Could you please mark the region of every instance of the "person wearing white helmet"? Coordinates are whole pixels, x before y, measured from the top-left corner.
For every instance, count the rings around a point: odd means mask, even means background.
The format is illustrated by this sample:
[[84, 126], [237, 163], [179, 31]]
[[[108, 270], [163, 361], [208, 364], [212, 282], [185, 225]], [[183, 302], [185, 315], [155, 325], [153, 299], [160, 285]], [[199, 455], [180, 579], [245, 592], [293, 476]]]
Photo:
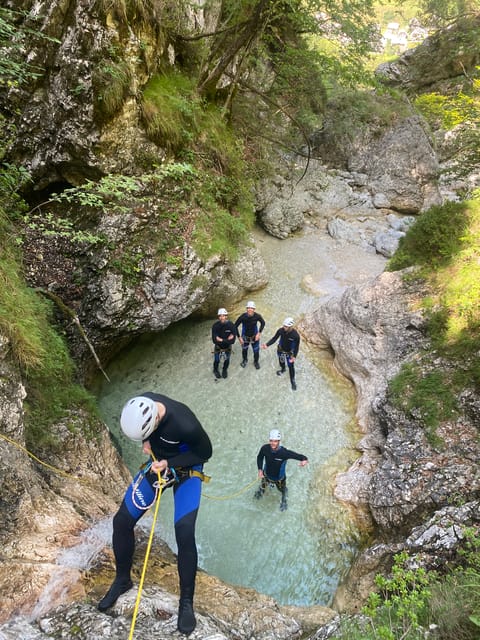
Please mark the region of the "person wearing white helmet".
[[[238, 332], [233, 322], [228, 319], [228, 311], [224, 308], [219, 308], [217, 314], [219, 319], [213, 324], [211, 334], [214, 345], [214, 353], [213, 372], [217, 380], [221, 377], [227, 378], [228, 374], [228, 370], [233, 345], [238, 335]], [[222, 375], [219, 371], [219, 365], [221, 360], [223, 360]]]
[[283, 325], [276, 331], [275, 335], [262, 346], [264, 349], [278, 341], [277, 349], [277, 353], [280, 369], [276, 372], [280, 377], [284, 373], [288, 364], [288, 366], [290, 380], [292, 391], [297, 389], [295, 377], [295, 368], [294, 364], [299, 351], [300, 341], [300, 335], [294, 328], [294, 321], [292, 317], [288, 317], [283, 321]]
[[280, 444], [281, 438], [281, 432], [277, 429], [272, 429], [269, 434], [269, 443], [265, 444], [261, 447], [257, 456], [257, 460], [258, 476], [261, 484], [253, 496], [259, 500], [263, 495], [267, 486], [270, 484], [275, 485], [281, 494], [280, 510], [284, 512], [287, 508], [286, 464], [289, 459], [299, 460], [302, 467], [308, 464], [308, 459], [306, 456], [287, 449]]
[[256, 369], [260, 368], [259, 360], [260, 346], [260, 337], [265, 325], [265, 321], [261, 315], [256, 312], [256, 304], [252, 301], [248, 301], [246, 305], [246, 311], [239, 316], [235, 322], [235, 327], [238, 329], [241, 324], [242, 329], [239, 333], [239, 341], [242, 346], [242, 360], [241, 365], [243, 368], [247, 365], [248, 359], [248, 354], [249, 344], [252, 348], [254, 357], [254, 365]]
[[203, 473], [203, 465], [212, 455], [211, 441], [194, 413], [184, 404], [157, 393], [147, 392], [130, 399], [123, 408], [120, 420], [121, 429], [126, 436], [143, 444], [143, 452], [151, 457], [152, 462], [145, 464], [132, 481], [114, 518], [112, 543], [116, 566], [116, 576], [109, 590], [98, 604], [98, 609], [103, 612], [112, 606], [120, 595], [132, 588], [131, 571], [135, 546], [134, 526], [156, 500], [159, 473], [173, 487], [175, 535], [178, 549], [177, 562], [180, 586], [180, 594], [177, 627], [181, 633], [188, 634], [194, 630], [196, 622], [193, 606], [193, 599], [197, 568], [197, 549], [195, 539], [195, 525], [200, 502], [202, 480], [209, 480]]

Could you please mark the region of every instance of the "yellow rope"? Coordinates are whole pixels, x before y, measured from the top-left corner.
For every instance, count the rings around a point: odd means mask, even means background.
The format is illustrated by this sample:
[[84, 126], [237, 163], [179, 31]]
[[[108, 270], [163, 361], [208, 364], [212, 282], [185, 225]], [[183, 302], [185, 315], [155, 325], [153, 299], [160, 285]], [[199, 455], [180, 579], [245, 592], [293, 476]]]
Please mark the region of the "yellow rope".
[[250, 488], [255, 484], [257, 483], [258, 479], [257, 477], [255, 480], [254, 480], [244, 487], [236, 492], [235, 493], [223, 496], [214, 496], [208, 495], [203, 493], [202, 496], [208, 499], [217, 500], [223, 500], [230, 499], [236, 497], [244, 492]]
[[[77, 480], [78, 482], [86, 484], [92, 484], [89, 480], [79, 477], [64, 471], [45, 462], [40, 459], [28, 450], [27, 448], [5, 435], [0, 433], [0, 438], [1, 438], [23, 451], [31, 458], [40, 464], [60, 475], [66, 478]], [[202, 493], [202, 496], [208, 499], [215, 500], [224, 500], [236, 497], [244, 492], [254, 485], [258, 481], [256, 479], [238, 491], [232, 494], [224, 496], [212, 496]]]
[[[132, 620], [129, 637], [128, 640], [132, 640], [142, 593], [143, 585], [145, 578], [148, 561], [153, 539], [153, 536], [158, 513], [162, 491], [161, 485], [166, 483], [161, 477], [159, 472], [157, 472], [159, 487], [154, 513], [152, 525], [147, 545], [143, 567], [138, 589]], [[154, 461], [156, 460], [152, 451], [151, 455]]]
[[0, 434], [0, 438], [1, 438], [23, 451], [31, 458], [40, 464], [48, 468], [58, 474], [64, 477], [74, 479], [82, 483], [89, 483], [89, 481], [64, 471], [45, 462], [40, 459], [23, 446], [17, 442], [11, 439], [3, 434]]

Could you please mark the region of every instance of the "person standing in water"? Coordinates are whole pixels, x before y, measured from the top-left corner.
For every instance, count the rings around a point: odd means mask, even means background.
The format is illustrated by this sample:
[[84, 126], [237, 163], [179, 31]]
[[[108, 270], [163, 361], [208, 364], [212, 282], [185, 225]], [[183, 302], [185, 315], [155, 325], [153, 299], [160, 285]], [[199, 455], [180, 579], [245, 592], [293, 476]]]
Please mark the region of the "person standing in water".
[[248, 301], [246, 307], [246, 311], [239, 316], [235, 322], [235, 327], [238, 329], [241, 324], [242, 329], [239, 333], [239, 341], [242, 346], [242, 358], [241, 367], [246, 367], [248, 360], [248, 353], [249, 345], [252, 346], [254, 361], [254, 365], [257, 370], [260, 368], [259, 360], [260, 346], [260, 337], [265, 325], [265, 321], [261, 315], [256, 312], [256, 304], [252, 301]]
[[306, 456], [287, 449], [280, 444], [281, 440], [281, 432], [277, 429], [272, 429], [269, 434], [269, 443], [262, 446], [259, 451], [257, 457], [258, 476], [260, 480], [260, 486], [253, 496], [259, 500], [263, 495], [268, 484], [273, 483], [281, 493], [280, 511], [287, 510], [286, 464], [289, 459], [293, 459], [301, 461], [299, 466], [304, 466], [308, 464], [308, 459]]
[[283, 375], [288, 364], [289, 375], [292, 390], [297, 390], [295, 376], [295, 368], [294, 364], [299, 351], [300, 341], [300, 336], [294, 328], [294, 319], [288, 316], [284, 321], [282, 326], [278, 329], [273, 337], [262, 346], [264, 349], [278, 341], [277, 349], [277, 353], [280, 369], [276, 372], [279, 376]]
[[[216, 378], [219, 379], [220, 377], [227, 378], [228, 374], [228, 370], [233, 345], [238, 334], [236, 327], [228, 318], [228, 311], [224, 308], [219, 308], [217, 314], [219, 319], [212, 325], [212, 341], [214, 344], [214, 356], [213, 371]], [[219, 365], [222, 358], [223, 360], [222, 374], [220, 376]]]
[[98, 604], [98, 609], [104, 612], [113, 605], [122, 594], [132, 588], [131, 571], [135, 546], [134, 528], [138, 521], [154, 503], [157, 496], [159, 473], [169, 486], [173, 486], [175, 535], [178, 549], [177, 561], [180, 589], [177, 629], [184, 634], [189, 634], [197, 627], [193, 607], [193, 600], [198, 559], [195, 537], [195, 525], [200, 502], [202, 481], [209, 478], [203, 474], [203, 464], [212, 456], [212, 446], [209, 437], [192, 411], [184, 404], [157, 393], [146, 392], [129, 400], [123, 408], [120, 420], [122, 431], [131, 439], [143, 443], [143, 452], [151, 457], [152, 461], [139, 471], [126, 492], [123, 500], [113, 520], [113, 533], [112, 542], [116, 568], [116, 576], [109, 590]]

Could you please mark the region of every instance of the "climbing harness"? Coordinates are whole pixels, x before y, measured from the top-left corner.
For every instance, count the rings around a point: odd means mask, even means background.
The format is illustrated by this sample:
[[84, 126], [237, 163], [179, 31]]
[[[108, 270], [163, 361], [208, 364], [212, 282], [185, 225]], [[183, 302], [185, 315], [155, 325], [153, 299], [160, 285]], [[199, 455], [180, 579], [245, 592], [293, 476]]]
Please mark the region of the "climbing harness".
[[278, 349], [277, 352], [278, 358], [280, 363], [284, 365], [287, 364], [289, 360], [293, 357], [294, 357], [293, 353], [289, 351], [285, 351]]
[[151, 468], [152, 463], [151, 461], [142, 465], [132, 484], [132, 503], [140, 510], [147, 511], [152, 507], [156, 500], [159, 492], [174, 484], [179, 482], [187, 477], [199, 477], [204, 482], [208, 483], [211, 477], [198, 470], [169, 467], [165, 470], [160, 480], [153, 482], [152, 486], [155, 490], [155, 494], [151, 503], [147, 505], [139, 504], [136, 499], [137, 491], [139, 486], [148, 473], [152, 473]]

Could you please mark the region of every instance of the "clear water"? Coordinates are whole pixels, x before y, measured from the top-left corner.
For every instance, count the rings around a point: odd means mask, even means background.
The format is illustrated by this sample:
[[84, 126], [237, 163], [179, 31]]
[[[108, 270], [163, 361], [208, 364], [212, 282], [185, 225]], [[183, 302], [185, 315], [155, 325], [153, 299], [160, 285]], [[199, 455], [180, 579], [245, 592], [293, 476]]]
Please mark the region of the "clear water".
[[[196, 414], [211, 437], [215, 452], [204, 469], [213, 479], [203, 486], [203, 496], [197, 524], [197, 537], [200, 567], [230, 583], [250, 587], [273, 597], [281, 604], [309, 605], [330, 603], [339, 581], [346, 572], [357, 549], [358, 535], [347, 511], [332, 497], [332, 484], [335, 473], [346, 468], [354, 459], [353, 445], [356, 439], [354, 415], [355, 396], [351, 385], [332, 371], [331, 362], [302, 342], [296, 365], [298, 390], [292, 392], [287, 375], [278, 378], [275, 345], [260, 353], [261, 370], [254, 369], [250, 351], [248, 368], [240, 368], [241, 348], [235, 345], [227, 380], [216, 380], [212, 373], [211, 327], [216, 318], [209, 320], [188, 320], [178, 323], [159, 335], [144, 337], [124, 351], [107, 369], [111, 382], [99, 379], [97, 390], [101, 411], [130, 469], [134, 473], [145, 459], [138, 445], [119, 434], [119, 415], [124, 402], [130, 397], [148, 390], [158, 391], [188, 404]], [[258, 231], [255, 238], [271, 274], [271, 282], [263, 291], [249, 295], [266, 321], [264, 340], [270, 338], [287, 315], [298, 318], [323, 296], [340, 291], [348, 282], [348, 276], [332, 263], [326, 249], [324, 236], [315, 232], [280, 241]], [[260, 501], [253, 498], [257, 482], [256, 456], [261, 445], [268, 441], [269, 429], [280, 428], [285, 446], [308, 456], [310, 463], [301, 469], [293, 459], [287, 463], [288, 510], [279, 512], [280, 493], [272, 487]], [[172, 494], [166, 490], [161, 500], [158, 534], [174, 548]], [[380, 272], [382, 264], [372, 257], [372, 264], [361, 263], [367, 272]], [[228, 311], [233, 320], [244, 311], [246, 299]], [[309, 273], [309, 292], [301, 283]], [[353, 278], [360, 277], [358, 268]]]

